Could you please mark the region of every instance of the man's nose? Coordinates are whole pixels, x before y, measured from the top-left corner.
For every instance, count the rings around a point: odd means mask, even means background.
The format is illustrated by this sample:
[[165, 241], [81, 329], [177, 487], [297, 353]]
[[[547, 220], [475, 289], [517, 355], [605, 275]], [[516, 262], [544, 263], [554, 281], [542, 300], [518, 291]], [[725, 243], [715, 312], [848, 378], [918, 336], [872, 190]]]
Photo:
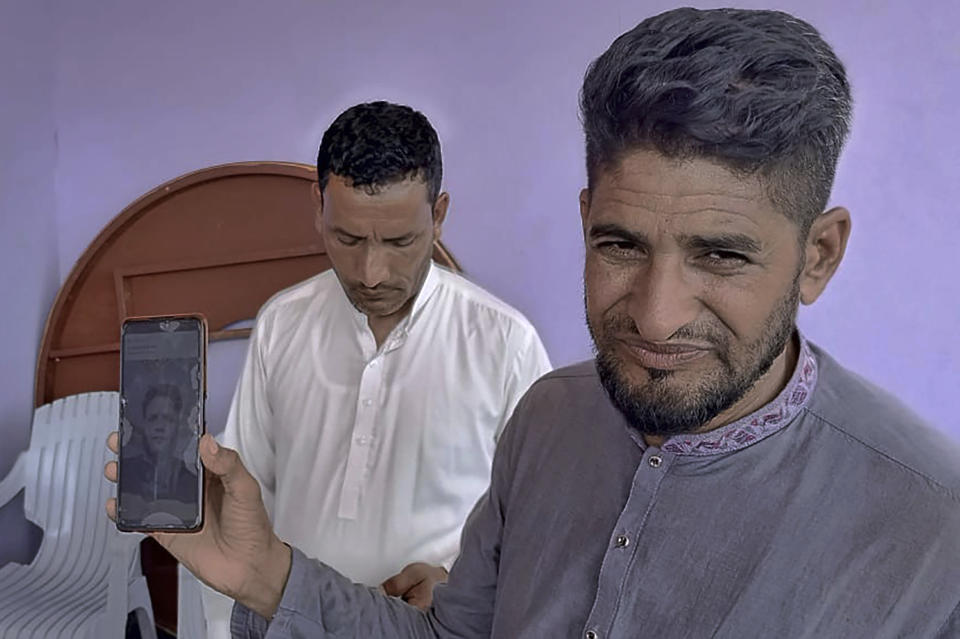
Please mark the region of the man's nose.
[[389, 271], [387, 266], [385, 257], [377, 247], [367, 247], [361, 256], [360, 281], [366, 288], [373, 288], [384, 282], [388, 279]]
[[653, 259], [637, 273], [632, 284], [627, 310], [642, 338], [651, 342], [665, 342], [681, 328], [695, 321], [699, 315], [701, 304], [685, 276], [681, 257], [668, 255]]

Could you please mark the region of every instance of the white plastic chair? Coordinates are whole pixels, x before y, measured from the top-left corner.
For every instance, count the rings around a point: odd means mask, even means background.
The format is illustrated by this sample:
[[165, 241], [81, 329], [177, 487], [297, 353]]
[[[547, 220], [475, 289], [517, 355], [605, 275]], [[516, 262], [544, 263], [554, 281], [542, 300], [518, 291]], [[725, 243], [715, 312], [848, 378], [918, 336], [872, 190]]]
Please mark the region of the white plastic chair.
[[101, 638], [124, 637], [128, 612], [135, 611], [142, 638], [157, 639], [148, 589], [139, 564], [139, 534], [120, 533], [104, 513], [104, 502], [114, 489], [103, 477], [103, 465], [113, 456], [104, 445], [109, 432], [116, 429], [118, 418], [118, 393], [100, 392], [71, 396], [40, 407], [35, 411], [29, 449], [20, 454], [11, 472], [0, 483], [0, 505], [8, 503], [21, 489], [25, 489], [24, 509], [27, 518], [43, 529], [44, 536], [36, 557], [30, 565], [12, 563], [0, 568], [0, 638]]
[[202, 585], [181, 563], [178, 567], [178, 612], [177, 635], [179, 639], [207, 639], [207, 633], [202, 596]]
[[203, 584], [181, 564], [179, 570], [178, 629], [177, 636], [182, 639], [230, 639], [231, 635], [230, 622], [234, 601]]

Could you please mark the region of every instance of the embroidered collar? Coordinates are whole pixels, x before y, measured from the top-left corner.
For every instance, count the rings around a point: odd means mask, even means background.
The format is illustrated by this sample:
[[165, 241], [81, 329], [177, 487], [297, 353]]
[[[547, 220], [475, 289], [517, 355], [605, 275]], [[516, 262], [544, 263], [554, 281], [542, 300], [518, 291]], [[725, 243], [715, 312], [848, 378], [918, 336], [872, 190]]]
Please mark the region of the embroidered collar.
[[806, 405], [816, 384], [817, 376], [817, 363], [803, 335], [799, 334], [800, 350], [796, 367], [787, 385], [775, 399], [755, 412], [736, 421], [706, 433], [677, 435], [667, 440], [661, 450], [683, 455], [697, 455], [701, 456], [733, 452], [753, 444], [785, 427]]

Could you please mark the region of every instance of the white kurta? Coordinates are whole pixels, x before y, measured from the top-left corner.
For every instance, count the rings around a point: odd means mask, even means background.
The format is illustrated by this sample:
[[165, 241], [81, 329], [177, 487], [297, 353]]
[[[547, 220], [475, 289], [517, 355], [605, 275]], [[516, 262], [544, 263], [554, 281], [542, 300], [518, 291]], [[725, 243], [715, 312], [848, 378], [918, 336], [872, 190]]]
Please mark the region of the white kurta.
[[393, 330], [378, 351], [365, 315], [352, 307], [332, 269], [277, 294], [260, 310], [222, 441], [238, 450], [247, 468], [259, 481], [278, 536], [306, 553], [327, 563], [355, 581], [376, 585], [415, 560], [450, 566], [458, 551], [460, 530], [468, 513], [487, 486], [496, 440], [521, 396], [534, 381], [552, 368], [534, 327], [516, 310], [460, 276], [433, 264], [409, 315]]

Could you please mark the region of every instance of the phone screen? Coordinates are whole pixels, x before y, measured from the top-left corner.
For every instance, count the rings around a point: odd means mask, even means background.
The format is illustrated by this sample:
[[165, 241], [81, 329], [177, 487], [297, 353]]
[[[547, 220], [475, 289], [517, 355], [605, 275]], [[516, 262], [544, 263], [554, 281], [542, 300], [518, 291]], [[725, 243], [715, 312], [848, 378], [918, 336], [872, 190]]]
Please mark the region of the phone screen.
[[203, 506], [203, 468], [199, 459], [198, 444], [204, 428], [206, 330], [204, 319], [197, 317], [159, 317], [127, 320], [121, 330], [120, 438], [117, 514], [117, 528], [129, 531], [161, 530], [170, 531], [199, 530], [202, 526]]

